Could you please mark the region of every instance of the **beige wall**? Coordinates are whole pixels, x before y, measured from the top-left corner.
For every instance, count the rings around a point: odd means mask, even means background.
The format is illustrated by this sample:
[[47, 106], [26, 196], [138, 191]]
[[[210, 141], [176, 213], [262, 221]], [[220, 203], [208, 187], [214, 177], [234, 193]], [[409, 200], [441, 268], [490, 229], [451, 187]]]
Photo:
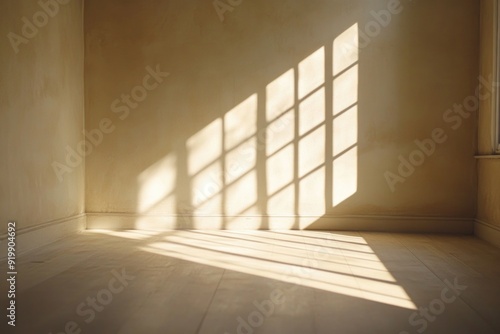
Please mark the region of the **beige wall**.
[[[7, 220], [16, 220], [18, 230], [74, 216], [84, 212], [84, 164], [78, 166], [59, 181], [52, 167], [54, 160], [65, 164], [66, 146], [75, 147], [83, 136], [83, 62], [82, 1], [74, 0], [57, 8], [54, 6], [48, 9], [52, 15], [45, 14], [36, 0], [10, 1], [0, 2], [0, 92], [0, 141], [2, 156], [0, 164], [0, 234], [5, 233]], [[39, 27], [34, 26], [36, 30], [29, 30], [28, 23], [24, 31], [28, 38], [23, 37], [23, 16], [32, 22], [34, 15]], [[8, 37], [13, 32], [22, 43], [12, 45]]]
[[[475, 144], [475, 117], [462, 119], [445, 112], [473, 94], [477, 85], [479, 29], [479, 3], [470, 0], [402, 1], [386, 28], [377, 23], [369, 11], [387, 10], [389, 1], [264, 1], [245, 1], [224, 14], [224, 22], [220, 21], [211, 1], [104, 1], [87, 0], [85, 8], [85, 26], [86, 130], [97, 130], [101, 125], [103, 137], [86, 160], [86, 211], [92, 213], [125, 213], [165, 216], [176, 214], [229, 217], [216, 219], [222, 228], [230, 226], [234, 216], [257, 216], [262, 227], [272, 227], [274, 217], [299, 215], [313, 217], [289, 227], [313, 227], [317, 217], [333, 215], [375, 215], [474, 218], [476, 207]], [[398, 174], [399, 156], [407, 158], [418, 148], [414, 141], [428, 139], [436, 128], [440, 139], [447, 138], [403, 183], [396, 183], [392, 192], [384, 176], [387, 171]], [[359, 36], [371, 35], [358, 54], [345, 44], [355, 33], [357, 23]], [[157, 67], [171, 74], [155, 87], [154, 79], [149, 81], [147, 67]], [[178, 219], [178, 225], [203, 227], [203, 220]], [[121, 101], [133, 91], [140, 102]], [[143, 100], [141, 85], [145, 77], [149, 90]], [[271, 122], [283, 112], [283, 121]], [[263, 140], [265, 130], [272, 134]]]
[[[480, 159], [478, 162], [478, 209], [477, 218], [481, 221], [496, 226], [500, 229], [500, 159]], [[481, 74], [486, 77], [493, 73], [493, 40], [494, 0], [483, 0], [481, 11]], [[479, 154], [484, 155], [488, 155], [492, 153], [491, 133], [492, 114], [492, 105], [495, 99], [487, 99], [481, 106], [479, 114]]]

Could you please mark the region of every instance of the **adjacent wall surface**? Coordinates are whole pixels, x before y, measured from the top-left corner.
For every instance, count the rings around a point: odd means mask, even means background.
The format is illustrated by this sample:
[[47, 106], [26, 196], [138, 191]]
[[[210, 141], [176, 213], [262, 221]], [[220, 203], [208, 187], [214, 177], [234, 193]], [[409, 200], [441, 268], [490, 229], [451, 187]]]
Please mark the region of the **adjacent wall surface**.
[[[488, 158], [478, 160], [478, 206], [476, 232], [479, 236], [500, 245], [500, 159]], [[494, 70], [493, 34], [494, 30], [494, 0], [482, 0], [481, 5], [481, 75], [485, 77], [492, 77]], [[491, 155], [493, 150], [492, 139], [493, 106], [495, 101], [492, 97], [482, 102], [479, 114], [479, 140], [478, 155]]]
[[[86, 161], [86, 210], [92, 220], [105, 224], [106, 219], [127, 219], [127, 227], [143, 227], [148, 218], [175, 227], [316, 228], [329, 226], [325, 217], [343, 217], [352, 215], [455, 218], [467, 218], [470, 222], [475, 217], [476, 185], [474, 153], [475, 119], [468, 111], [453, 108], [475, 92], [478, 68], [479, 2], [466, 0], [414, 1], [295, 1], [244, 1], [239, 5], [214, 8], [214, 1], [152, 1], [87, 0], [85, 7], [85, 27], [86, 129], [95, 133], [95, 146]], [[475, 114], [477, 107], [467, 107]]]
[[[83, 9], [81, 0], [64, 1], [60, 5], [44, 9], [36, 0], [10, 1], [0, 1], [0, 150], [2, 158], [0, 162], [0, 234], [6, 233], [7, 221], [16, 220], [18, 232], [30, 230], [34, 227], [60, 222], [66, 222], [49, 233], [53, 236], [82, 226], [82, 214], [84, 210], [84, 164], [75, 162], [71, 168], [66, 164], [67, 146], [76, 149], [78, 142], [83, 139], [84, 118], [83, 113]], [[61, 164], [56, 166], [67, 172], [57, 175], [53, 166], [55, 160]]]

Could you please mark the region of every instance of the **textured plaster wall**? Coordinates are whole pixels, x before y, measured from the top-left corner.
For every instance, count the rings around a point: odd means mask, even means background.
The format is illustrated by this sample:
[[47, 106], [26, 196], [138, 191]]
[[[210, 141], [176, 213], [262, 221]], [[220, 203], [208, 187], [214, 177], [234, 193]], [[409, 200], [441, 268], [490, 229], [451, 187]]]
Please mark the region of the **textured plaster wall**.
[[[476, 118], [446, 111], [475, 92], [479, 62], [479, 2], [467, 0], [415, 1], [336, 1], [245, 1], [224, 13], [222, 22], [211, 1], [104, 1], [87, 0], [85, 8], [85, 31], [86, 127], [88, 131], [102, 128], [103, 139], [86, 159], [86, 210], [91, 213], [112, 213], [226, 215], [262, 215], [265, 223], [268, 215], [394, 215], [474, 218], [476, 209], [475, 142]], [[406, 160], [418, 147], [414, 141], [431, 138], [434, 130], [438, 145], [410, 175], [398, 176], [399, 156]], [[335, 58], [343, 39], [357, 25], [363, 44], [355, 63], [335, 74], [343, 60]], [[396, 10], [390, 21], [377, 21], [371, 11], [388, 10], [389, 3]], [[345, 124], [338, 117], [345, 98], [357, 108], [355, 116], [346, 112]], [[288, 118], [272, 131], [272, 116], [283, 112]], [[317, 87], [318, 97], [307, 102], [310, 85]], [[249, 145], [237, 154], [231, 149], [246, 140]], [[156, 80], [147, 76], [157, 68], [165, 73]], [[351, 141], [344, 151], [336, 152], [338, 142]], [[392, 172], [393, 189], [388, 185], [386, 172]], [[263, 134], [267, 131], [274, 132], [265, 140]], [[348, 99], [354, 90], [354, 101]]]
[[0, 151], [2, 155], [0, 162], [0, 233], [5, 233], [8, 220], [16, 220], [18, 230], [81, 214], [84, 209], [84, 163], [76, 165], [59, 180], [52, 165], [55, 160], [66, 165], [67, 146], [74, 148], [83, 138], [84, 119], [83, 78], [83, 12], [82, 1], [74, 0], [47, 9], [50, 15], [35, 0], [17, 1], [0, 1]]
[[[482, 221], [500, 227], [500, 159], [480, 159], [478, 162], [478, 209], [477, 218]], [[483, 0], [481, 3], [481, 74], [486, 77], [492, 75], [494, 63], [493, 56], [493, 40], [494, 0]], [[493, 120], [492, 105], [495, 100], [491, 98], [486, 100], [482, 103], [479, 115], [479, 154], [488, 155], [492, 153], [491, 133]]]

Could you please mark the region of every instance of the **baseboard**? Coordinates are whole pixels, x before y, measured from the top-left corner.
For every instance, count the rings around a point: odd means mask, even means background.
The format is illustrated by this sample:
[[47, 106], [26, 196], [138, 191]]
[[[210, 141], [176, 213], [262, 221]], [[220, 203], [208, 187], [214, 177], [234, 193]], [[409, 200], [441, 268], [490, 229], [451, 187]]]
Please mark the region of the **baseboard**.
[[[85, 213], [73, 216], [51, 221], [32, 227], [16, 230], [16, 254], [18, 255], [52, 243], [58, 240], [85, 230], [86, 226], [86, 218]], [[7, 234], [2, 234], [0, 237], [0, 243], [4, 243], [5, 239], [7, 238]], [[5, 254], [1, 254], [0, 257], [5, 257]]]
[[[473, 234], [482, 239], [500, 247], [500, 228], [482, 221], [469, 218], [424, 217], [396, 216], [205, 216], [183, 215], [146, 215], [123, 213], [86, 213], [52, 221], [29, 228], [16, 230], [16, 253], [20, 254], [30, 251], [86, 229], [108, 229], [112, 230], [137, 229], [162, 231], [180, 229], [196, 229], [219, 230], [224, 229], [247, 230], [318, 230], [351, 231], [395, 232], [416, 233], [434, 233]], [[1, 244], [5, 241], [7, 235], [3, 233], [0, 237]]]
[[205, 216], [183, 215], [144, 215], [129, 213], [87, 213], [87, 229], [108, 229], [112, 230], [129, 229], [155, 230], [159, 231], [181, 229], [206, 229], [219, 230], [223, 229], [254, 230], [288, 230], [292, 229], [299, 230], [321, 230], [354, 231], [398, 232], [415, 233], [439, 233], [474, 234], [474, 218], [468, 218], [384, 216]]
[[496, 246], [496, 247], [500, 247], [500, 227], [481, 221], [476, 219], [475, 221], [474, 232], [477, 237], [490, 243]]

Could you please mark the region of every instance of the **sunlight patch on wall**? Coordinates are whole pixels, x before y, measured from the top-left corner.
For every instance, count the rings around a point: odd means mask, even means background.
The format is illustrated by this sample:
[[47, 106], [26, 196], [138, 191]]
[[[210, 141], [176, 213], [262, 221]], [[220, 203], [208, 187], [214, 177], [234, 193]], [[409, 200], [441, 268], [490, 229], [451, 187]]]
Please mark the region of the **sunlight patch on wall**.
[[[265, 86], [264, 110], [259, 110], [259, 95], [254, 93], [189, 138], [186, 143], [187, 155], [187, 174], [191, 201], [186, 213], [193, 214], [194, 228], [203, 228], [203, 216], [219, 217], [220, 227], [229, 228], [248, 215], [253, 217], [267, 215], [268, 228], [286, 228], [284, 221], [289, 222], [289, 228], [306, 228], [333, 206], [338, 205], [356, 193], [358, 185], [358, 98], [359, 68], [358, 27], [356, 23], [333, 40], [333, 51], [327, 60], [326, 46], [320, 47]], [[148, 212], [159, 203], [163, 203], [159, 208], [165, 212], [178, 213], [173, 195], [176, 182], [175, 159], [156, 163], [141, 174], [140, 212]], [[332, 64], [332, 73], [326, 73], [327, 64]]]
[[195, 207], [195, 212], [204, 213], [214, 213], [219, 211], [221, 203], [221, 193], [223, 189], [222, 176], [222, 165], [220, 160], [217, 160], [206, 167], [198, 174], [191, 178], [191, 184], [193, 203]]
[[187, 140], [188, 158], [188, 172], [190, 176], [197, 174], [205, 168], [219, 159], [222, 152], [222, 120], [219, 117]]
[[358, 102], [358, 65], [354, 65], [342, 73], [334, 79], [333, 89], [334, 91], [333, 95], [334, 103], [333, 105], [334, 109], [333, 114], [336, 115], [340, 113], [346, 109], [352, 106]]
[[358, 24], [356, 23], [349, 28], [341, 34], [334, 40], [333, 47], [334, 52], [333, 55], [333, 75], [336, 76], [359, 61], [359, 37]]
[[357, 105], [352, 107], [336, 117], [333, 124], [334, 139], [333, 144], [333, 156], [335, 157], [339, 155], [348, 149], [356, 145], [358, 140], [358, 109]]
[[321, 124], [325, 122], [325, 91], [323, 87], [318, 90], [307, 97], [300, 103], [299, 108], [299, 135], [303, 135], [314, 128]]
[[256, 174], [255, 170], [240, 178], [230, 185], [227, 188], [226, 192], [227, 194], [225, 206], [225, 213], [229, 215], [239, 215], [244, 212], [249, 213], [258, 214], [258, 212], [254, 205], [257, 201], [256, 185], [257, 183]]
[[334, 185], [333, 198], [333, 205], [336, 206], [357, 192], [357, 155], [358, 157], [357, 147], [354, 147], [334, 160], [333, 169], [333, 181]]
[[[292, 145], [288, 145], [278, 151], [274, 154], [267, 158], [266, 163], [266, 170], [271, 171], [274, 176], [267, 179], [267, 188], [268, 192], [271, 196], [284, 187], [292, 182], [293, 178], [293, 169], [290, 164], [293, 160], [294, 153]], [[293, 210], [292, 212], [289, 214], [293, 214]]]
[[257, 214], [257, 183], [255, 167], [256, 163], [257, 141], [257, 108], [258, 98], [257, 94], [253, 94], [242, 102], [189, 139], [187, 145], [189, 156], [189, 172], [194, 216], [193, 219], [195, 228], [203, 228], [203, 221], [204, 217], [210, 216], [210, 222], [217, 221], [221, 227], [230, 228], [233, 220], [230, 215]]
[[268, 123], [266, 134], [266, 156], [270, 156], [287, 145], [291, 144], [294, 139], [294, 126], [295, 122], [294, 113], [294, 109], [289, 110], [284, 112], [280, 116], [273, 120]]
[[[297, 216], [301, 218], [295, 221], [296, 227], [305, 228], [326, 213], [326, 209], [333, 204], [337, 205], [356, 192], [357, 186], [357, 158], [355, 149], [348, 153], [336, 163], [328, 157], [328, 162], [333, 164], [334, 171], [330, 179], [334, 179], [333, 190], [336, 203], [326, 203], [326, 177], [327, 151], [326, 140], [335, 141], [335, 151], [344, 145], [351, 144], [345, 149], [352, 149], [357, 142], [357, 107], [347, 112], [348, 107], [357, 106], [358, 72], [356, 46], [351, 45], [343, 55], [333, 54], [338, 63], [334, 68], [337, 76], [333, 78], [333, 108], [330, 120], [344, 113], [346, 114], [334, 121], [335, 133], [326, 133], [326, 99], [331, 97], [326, 95], [326, 58], [325, 47], [319, 48], [299, 62], [297, 66], [284, 73], [267, 86], [266, 117], [269, 125], [285, 115], [293, 115], [292, 121], [279, 135], [269, 139], [266, 143], [266, 172], [270, 228], [274, 228], [272, 215]], [[342, 44], [357, 34], [357, 27], [353, 26], [335, 41], [334, 45]]]
[[[294, 176], [293, 169], [294, 153], [293, 144], [289, 144], [269, 156], [266, 160], [266, 170], [269, 171], [271, 176], [267, 178], [268, 206], [269, 229], [280, 228], [284, 228], [282, 221], [279, 217], [284, 216], [293, 216], [295, 213], [295, 188], [293, 182]], [[287, 228], [292, 227], [293, 221]]]
[[293, 107], [295, 102], [294, 97], [295, 92], [294, 77], [294, 70], [290, 69], [272, 82], [267, 85], [266, 90], [266, 118], [269, 122], [276, 119], [278, 117], [283, 113]]
[[223, 213], [226, 217], [226, 228], [230, 228], [234, 225], [235, 221], [239, 221], [239, 216], [254, 215], [259, 215], [257, 204], [257, 176], [255, 168], [256, 164], [257, 140], [256, 136], [257, 132], [257, 108], [258, 98], [257, 94], [253, 94], [248, 98], [237, 106], [224, 115], [224, 141], [225, 155], [224, 162], [225, 178]]
[[359, 38], [358, 25], [356, 23], [336, 38], [333, 44], [333, 118], [333, 190], [332, 188], [333, 207], [338, 205], [356, 193], [358, 184], [357, 176], [358, 162], [358, 151], [357, 147], [358, 137], [358, 97], [359, 75], [358, 63], [359, 59], [359, 53], [358, 42]]
[[[291, 216], [295, 214], [294, 199], [294, 194], [295, 188], [293, 184], [294, 170], [294, 155], [293, 142], [295, 135], [294, 130], [295, 118], [294, 114], [295, 98], [295, 70], [291, 68], [266, 86], [266, 109], [265, 113], [267, 122], [265, 148], [266, 152], [266, 161], [265, 165], [266, 169], [267, 208], [269, 216], [268, 219], [269, 228], [274, 228], [278, 226], [283, 227], [278, 216]], [[292, 227], [293, 221], [288, 227]]]
[[[299, 191], [298, 214], [302, 216], [300, 228], [306, 227], [316, 220], [316, 217], [324, 215], [325, 211], [325, 142], [325, 125], [318, 127], [318, 128], [304, 137], [299, 142], [299, 161], [298, 165], [299, 177]], [[309, 219], [308, 216], [314, 216]]]
[[228, 112], [224, 116], [224, 149], [228, 151], [252, 136], [257, 132], [257, 94], [254, 94]]
[[175, 211], [175, 193], [174, 193], [176, 181], [176, 155], [172, 153], [158, 161], [139, 174], [138, 179], [139, 184], [138, 211], [142, 213], [149, 212], [155, 212], [166, 211], [170, 212]]
[[321, 165], [321, 167], [313, 171], [302, 177], [299, 183], [299, 188], [300, 190], [299, 195], [301, 199], [299, 202], [299, 213], [301, 216], [301, 228], [305, 228], [315, 221], [316, 221], [318, 216], [322, 216], [325, 212], [325, 167]]
[[312, 53], [299, 63], [298, 85], [299, 89], [298, 99], [299, 103], [298, 114], [298, 182], [297, 186], [299, 198], [297, 212], [301, 216], [300, 223], [300, 228], [305, 228], [315, 221], [316, 217], [324, 215], [326, 211], [325, 190], [325, 165], [326, 161], [325, 148], [326, 131], [325, 122], [325, 48], [322, 47]]
[[[254, 136], [239, 144], [237, 148], [226, 153], [225, 160], [225, 183], [226, 185], [234, 182], [255, 168], [256, 163], [257, 140]], [[255, 187], [251, 188], [255, 190]]]
[[[325, 127], [323, 126], [318, 127], [318, 128], [304, 136], [303, 136], [299, 142], [299, 149], [298, 172], [299, 178], [302, 178], [325, 163]], [[324, 190], [321, 195], [324, 199]]]
[[271, 229], [282, 229], [291, 228], [293, 225], [293, 219], [288, 226], [283, 225], [284, 223], [282, 219], [283, 216], [287, 216], [289, 217], [295, 215], [295, 188], [293, 183], [287, 186], [271, 195], [268, 201], [269, 227]]
[[[190, 179], [192, 205], [193, 203], [192, 212], [195, 215], [208, 215], [219, 212], [222, 204], [221, 192], [224, 186], [222, 164], [220, 158], [223, 151], [222, 127], [223, 121], [219, 118], [217, 118], [203, 129], [198, 132], [187, 140], [188, 162], [188, 171]], [[203, 224], [197, 225], [201, 221], [196, 217], [192, 217], [196, 227], [202, 228]]]
[[298, 70], [299, 68], [298, 74], [299, 78], [298, 89], [298, 98], [302, 99], [308, 95], [312, 92], [317, 88], [321, 86], [325, 83], [325, 48], [321, 47], [303, 60], [299, 63]]

